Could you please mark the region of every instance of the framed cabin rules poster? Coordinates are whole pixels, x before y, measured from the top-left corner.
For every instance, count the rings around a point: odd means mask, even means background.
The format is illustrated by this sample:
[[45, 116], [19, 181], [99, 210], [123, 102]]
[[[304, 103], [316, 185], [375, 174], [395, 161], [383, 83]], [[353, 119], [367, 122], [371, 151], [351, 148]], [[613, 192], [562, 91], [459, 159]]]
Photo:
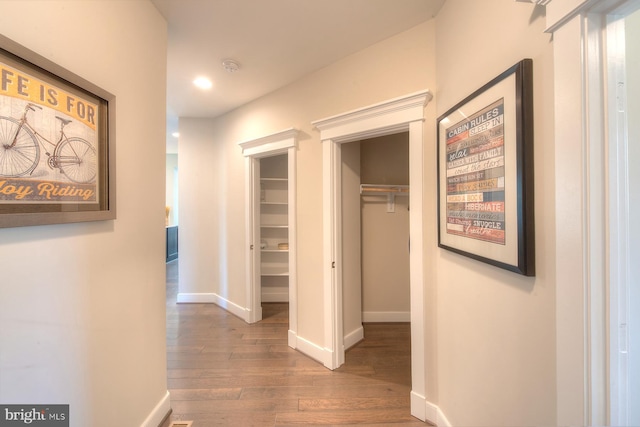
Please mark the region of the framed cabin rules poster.
[[517, 273], [531, 276], [535, 274], [534, 249], [533, 186], [533, 137], [532, 60], [525, 59], [504, 72], [439, 117], [437, 122], [438, 140], [437, 144], [438, 188], [438, 243], [440, 247]]

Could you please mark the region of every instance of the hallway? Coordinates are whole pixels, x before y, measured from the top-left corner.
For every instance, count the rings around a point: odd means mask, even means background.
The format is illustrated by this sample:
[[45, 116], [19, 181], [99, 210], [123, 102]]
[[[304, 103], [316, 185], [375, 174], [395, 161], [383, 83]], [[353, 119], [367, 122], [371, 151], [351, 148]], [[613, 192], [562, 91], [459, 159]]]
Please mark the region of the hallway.
[[269, 303], [263, 306], [263, 321], [250, 325], [213, 304], [175, 304], [178, 285], [178, 260], [167, 263], [167, 364], [168, 384], [173, 412], [162, 427], [169, 427], [172, 421], [193, 421], [193, 427], [220, 426], [354, 425], [387, 425], [420, 426], [426, 425], [410, 415], [410, 332], [408, 323], [384, 324], [365, 324], [365, 340], [346, 352], [346, 364], [334, 371], [287, 346], [288, 304]]

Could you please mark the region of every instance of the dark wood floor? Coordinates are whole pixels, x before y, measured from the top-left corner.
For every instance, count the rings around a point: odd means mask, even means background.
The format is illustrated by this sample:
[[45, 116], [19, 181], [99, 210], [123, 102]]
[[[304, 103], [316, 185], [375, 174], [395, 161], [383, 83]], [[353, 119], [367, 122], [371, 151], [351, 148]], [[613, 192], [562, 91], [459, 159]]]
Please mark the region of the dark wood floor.
[[167, 342], [168, 384], [173, 412], [162, 427], [168, 427], [173, 421], [193, 421], [193, 427], [220, 426], [362, 425], [426, 426], [410, 414], [410, 337], [409, 324], [365, 324], [365, 340], [347, 351], [345, 365], [332, 372], [321, 364], [287, 346], [288, 304], [263, 304], [263, 321], [250, 325], [213, 304], [175, 304], [178, 285], [177, 260], [167, 264]]

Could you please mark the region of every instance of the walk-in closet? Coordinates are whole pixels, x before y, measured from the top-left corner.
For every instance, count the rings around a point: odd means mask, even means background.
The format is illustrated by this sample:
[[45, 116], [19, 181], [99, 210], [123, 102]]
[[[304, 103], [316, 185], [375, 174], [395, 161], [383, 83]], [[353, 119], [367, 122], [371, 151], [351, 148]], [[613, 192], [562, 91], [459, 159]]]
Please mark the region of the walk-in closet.
[[409, 215], [409, 133], [400, 133], [344, 144], [342, 148], [342, 182], [343, 278], [343, 326], [345, 337], [345, 348], [349, 348], [361, 340], [364, 333], [361, 323], [386, 322], [410, 322]]

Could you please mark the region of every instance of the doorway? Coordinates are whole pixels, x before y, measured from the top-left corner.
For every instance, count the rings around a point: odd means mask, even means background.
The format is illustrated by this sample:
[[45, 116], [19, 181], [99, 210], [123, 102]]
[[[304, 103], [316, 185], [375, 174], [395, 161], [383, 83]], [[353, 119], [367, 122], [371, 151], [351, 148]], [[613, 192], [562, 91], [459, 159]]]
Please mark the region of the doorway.
[[245, 319], [249, 324], [262, 320], [262, 298], [273, 301], [289, 300], [289, 345], [294, 348], [297, 334], [297, 270], [296, 237], [296, 151], [298, 130], [288, 129], [278, 133], [240, 143], [245, 159], [245, 172], [246, 226], [247, 270]]
[[323, 147], [323, 215], [324, 283], [324, 323], [325, 339], [323, 364], [330, 369], [336, 369], [344, 363], [343, 305], [342, 260], [343, 243], [342, 216], [342, 177], [341, 168], [342, 144], [354, 141], [409, 131], [409, 178], [411, 189], [409, 202], [411, 206], [410, 217], [410, 237], [411, 241], [410, 264], [411, 372], [411, 414], [423, 421], [427, 419], [427, 411], [430, 410], [430, 419], [434, 419], [432, 406], [426, 400], [424, 274], [423, 196], [424, 174], [424, 109], [433, 96], [426, 90], [311, 123], [320, 130]]
[[345, 351], [364, 338], [363, 323], [389, 323], [410, 321], [409, 206], [409, 132], [404, 132], [350, 143], [342, 145], [343, 245], [343, 329]]

